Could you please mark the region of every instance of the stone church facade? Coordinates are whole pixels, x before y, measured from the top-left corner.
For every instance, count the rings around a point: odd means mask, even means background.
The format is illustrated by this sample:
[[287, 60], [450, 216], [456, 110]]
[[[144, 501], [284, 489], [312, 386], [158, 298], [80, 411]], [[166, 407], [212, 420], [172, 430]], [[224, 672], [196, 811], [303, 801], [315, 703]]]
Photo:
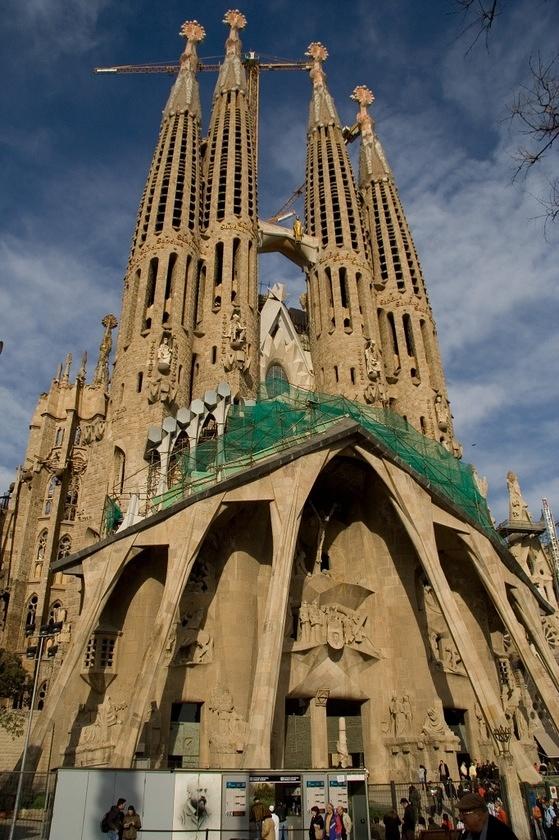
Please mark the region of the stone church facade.
[[[245, 16], [232, 10], [224, 17], [229, 31], [211, 107], [208, 135], [202, 138], [197, 48], [205, 33], [195, 20], [183, 25], [186, 46], [165, 110], [139, 213], [126, 275], [113, 370], [109, 368], [117, 319], [108, 314], [91, 383], [83, 360], [74, 379], [69, 356], [32, 415], [27, 453], [2, 516], [3, 645], [14, 650], [37, 649], [39, 627], [60, 621], [63, 629], [45, 645], [32, 743], [37, 760], [49, 738], [53, 765], [114, 767], [311, 768], [366, 766], [373, 782], [416, 779], [419, 763], [434, 775], [442, 757], [456, 778], [461, 759], [497, 760], [506, 776], [514, 825], [525, 825], [518, 781], [534, 781], [538, 741], [557, 738], [559, 692], [557, 604], [550, 562], [514, 477], [509, 477], [511, 511], [501, 536], [494, 530], [477, 473], [463, 462], [454, 432], [432, 314], [419, 261], [393, 176], [368, 110], [374, 98], [365, 86], [354, 88], [360, 149], [358, 179], [354, 179], [343, 130], [324, 75], [325, 47], [317, 42], [307, 48], [311, 85], [307, 143], [305, 223], [288, 227], [259, 220], [253, 107], [240, 40]], [[258, 299], [258, 252], [278, 250], [306, 271], [304, 311], [288, 311], [280, 285]]]

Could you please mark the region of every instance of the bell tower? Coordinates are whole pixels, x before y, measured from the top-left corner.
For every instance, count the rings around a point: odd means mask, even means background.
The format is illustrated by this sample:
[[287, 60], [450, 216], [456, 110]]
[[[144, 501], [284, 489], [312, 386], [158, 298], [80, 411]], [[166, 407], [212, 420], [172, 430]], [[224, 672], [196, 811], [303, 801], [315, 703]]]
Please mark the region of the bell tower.
[[198, 65], [197, 45], [204, 37], [204, 28], [195, 21], [187, 21], [180, 30], [187, 43], [180, 59], [179, 71], [165, 107], [158, 139], [141, 202], [125, 280], [120, 330], [111, 385], [111, 435], [126, 457], [127, 473], [132, 474], [145, 467], [142, 448], [138, 444], [150, 424], [160, 423], [173, 406], [188, 403], [190, 396], [190, 378], [192, 354], [194, 285], [199, 263], [199, 220], [201, 187], [200, 136], [201, 109], [196, 73]]
[[306, 227], [309, 234], [317, 238], [319, 245], [318, 260], [308, 271], [308, 298], [310, 318], [310, 347], [318, 390], [328, 393], [339, 393], [351, 399], [382, 405], [385, 399], [384, 369], [380, 357], [380, 345], [372, 296], [373, 290], [370, 244], [363, 226], [357, 192], [339, 118], [332, 98], [327, 88], [323, 64], [328, 55], [326, 47], [316, 42], [310, 44], [306, 54], [313, 60], [310, 74], [313, 86], [308, 125], [306, 176]]
[[258, 310], [257, 255], [258, 239], [257, 178], [254, 143], [253, 119], [247, 94], [247, 79], [241, 59], [241, 44], [239, 33], [246, 25], [245, 16], [236, 10], [229, 10], [223, 21], [231, 28], [225, 45], [226, 51], [214, 92], [209, 132], [204, 160], [204, 194], [202, 216], [203, 255], [199, 265], [194, 312], [194, 354], [192, 366], [192, 397], [200, 397], [206, 389], [214, 388], [218, 382], [225, 380], [230, 384], [233, 397], [255, 395], [258, 384], [259, 315]]
[[366, 86], [357, 86], [351, 97], [360, 105], [357, 120], [361, 135], [359, 182], [366, 222], [371, 238], [377, 313], [390, 407], [405, 417], [419, 431], [443, 444], [457, 456], [461, 456], [461, 447], [455, 439], [434, 320], [425, 287], [422, 271], [394, 178], [374, 128], [374, 122], [367, 109], [374, 101], [374, 94]]

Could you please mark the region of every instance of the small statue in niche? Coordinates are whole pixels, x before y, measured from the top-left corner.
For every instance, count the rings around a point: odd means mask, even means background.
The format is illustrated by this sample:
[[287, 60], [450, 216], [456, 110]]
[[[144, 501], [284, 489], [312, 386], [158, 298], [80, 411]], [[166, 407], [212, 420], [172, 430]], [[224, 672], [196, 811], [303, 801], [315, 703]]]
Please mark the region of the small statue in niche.
[[231, 318], [230, 333], [229, 333], [231, 349], [238, 350], [244, 347], [246, 343], [246, 330], [241, 321], [240, 315], [238, 312], [234, 312]]
[[247, 341], [246, 334], [246, 328], [243, 324], [239, 312], [235, 311], [232, 315], [229, 330], [229, 341], [230, 351], [226, 354], [224, 362], [224, 369], [228, 372], [235, 369], [245, 372], [250, 365], [250, 361], [247, 357], [246, 350]]
[[450, 415], [448, 403], [440, 392], [436, 392], [434, 403], [438, 429], [442, 431], [448, 431], [450, 423]]
[[376, 343], [374, 339], [368, 339], [366, 343], [364, 353], [367, 376], [371, 382], [376, 382], [380, 380], [381, 372], [381, 365], [378, 353], [376, 347]]
[[164, 335], [157, 351], [157, 368], [160, 373], [167, 374], [170, 372], [172, 353], [169, 341], [169, 337]]

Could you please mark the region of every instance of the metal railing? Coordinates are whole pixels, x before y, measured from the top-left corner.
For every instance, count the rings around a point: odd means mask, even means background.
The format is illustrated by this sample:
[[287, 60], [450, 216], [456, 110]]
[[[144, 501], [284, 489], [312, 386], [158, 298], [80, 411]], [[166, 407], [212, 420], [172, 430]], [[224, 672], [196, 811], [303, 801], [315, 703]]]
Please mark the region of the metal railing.
[[18, 810], [14, 834], [14, 840], [46, 840], [50, 826], [55, 782], [55, 773], [39, 773], [32, 771], [21, 772], [0, 772], [0, 840], [7, 840], [10, 834], [17, 791], [21, 778], [20, 806]]

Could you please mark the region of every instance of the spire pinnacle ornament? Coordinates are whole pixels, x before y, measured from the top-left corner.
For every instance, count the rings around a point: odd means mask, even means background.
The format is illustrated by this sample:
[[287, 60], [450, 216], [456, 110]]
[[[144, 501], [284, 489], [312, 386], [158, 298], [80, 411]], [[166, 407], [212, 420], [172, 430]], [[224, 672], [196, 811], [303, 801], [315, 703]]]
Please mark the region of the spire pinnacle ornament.
[[311, 42], [308, 47], [305, 55], [313, 59], [313, 63], [310, 71], [310, 75], [314, 89], [319, 89], [323, 88], [326, 80], [326, 76], [322, 64], [328, 57], [328, 49], [320, 42]]
[[100, 346], [98, 359], [92, 384], [97, 385], [108, 386], [109, 380], [109, 358], [112, 348], [112, 337], [111, 333], [118, 323], [116, 317], [112, 314], [108, 314], [102, 320], [102, 325], [106, 328]]
[[198, 68], [197, 44], [201, 42], [205, 37], [205, 28], [195, 20], [190, 21], [185, 21], [182, 26], [179, 34], [186, 39], [186, 43], [185, 48], [181, 56], [180, 61], [181, 69], [184, 65], [188, 65], [190, 69], [194, 74]]
[[229, 10], [225, 15], [222, 22], [230, 26], [230, 33], [226, 41], [226, 56], [234, 55], [240, 58], [241, 54], [241, 42], [239, 36], [238, 31], [245, 28], [247, 23], [246, 17], [238, 10]]
[[246, 91], [246, 81], [245, 72], [241, 60], [241, 50], [242, 46], [238, 31], [244, 29], [247, 23], [246, 17], [238, 10], [228, 10], [222, 21], [231, 28], [225, 43], [225, 55], [216, 87], [216, 94], [234, 90]]
[[373, 93], [367, 86], [359, 85], [354, 88], [350, 98], [358, 103], [360, 107], [356, 119], [359, 126], [362, 140], [360, 170], [360, 178], [363, 182], [375, 172], [375, 158], [379, 161], [386, 176], [391, 172], [381, 145], [374, 131], [374, 121], [367, 109], [376, 100]]

